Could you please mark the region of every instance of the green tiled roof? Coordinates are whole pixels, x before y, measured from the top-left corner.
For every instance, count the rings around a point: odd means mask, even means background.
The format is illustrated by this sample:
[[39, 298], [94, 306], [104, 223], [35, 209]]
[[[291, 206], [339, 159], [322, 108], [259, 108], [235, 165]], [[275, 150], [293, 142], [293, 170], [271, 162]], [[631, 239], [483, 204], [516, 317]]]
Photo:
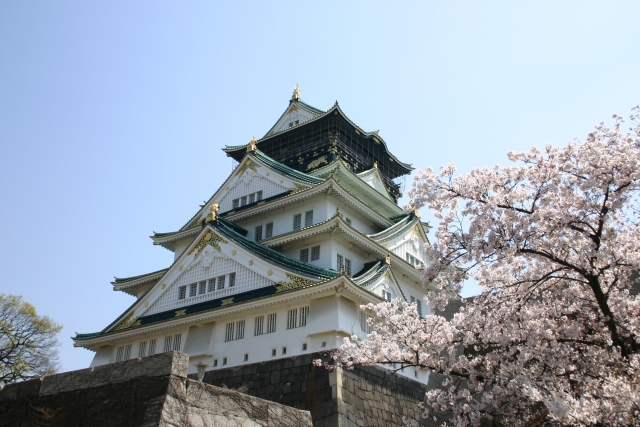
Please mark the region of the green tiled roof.
[[326, 269], [319, 267], [297, 260], [275, 250], [248, 239], [235, 231], [232, 223], [222, 218], [218, 218], [217, 222], [210, 222], [209, 225], [234, 242], [259, 257], [267, 261], [280, 266], [285, 269], [309, 277], [314, 277], [323, 280], [336, 277], [340, 274], [333, 270]]
[[250, 154], [261, 162], [265, 164], [269, 167], [288, 177], [301, 181], [310, 183], [311, 184], [316, 184], [324, 182], [324, 179], [315, 177], [296, 170], [276, 161], [259, 150], [256, 150]]
[[323, 110], [321, 110], [310, 105], [306, 103], [300, 99], [296, 100], [293, 101], [297, 103], [297, 104], [301, 106], [310, 112], [316, 114], [323, 114], [326, 112]]
[[361, 286], [366, 286], [374, 282], [379, 279], [379, 277], [389, 270], [389, 264], [387, 264], [382, 260], [378, 260], [373, 262], [367, 263], [363, 269], [363, 270], [367, 269], [361, 275], [353, 278], [353, 281], [357, 284]]
[[[138, 279], [143, 278], [147, 276], [151, 276], [161, 272], [166, 272], [167, 268], [149, 273], [143, 274], [141, 275], [124, 278], [120, 278], [114, 277], [114, 281], [111, 283], [116, 284], [120, 284], [132, 281]], [[173, 234], [171, 233], [164, 233], [167, 234]]]
[[396, 221], [396, 223], [390, 227], [378, 233], [372, 234], [367, 236], [376, 241], [392, 238], [402, 234], [416, 224], [420, 222], [413, 212], [412, 213], [399, 215], [389, 218], [393, 221]]

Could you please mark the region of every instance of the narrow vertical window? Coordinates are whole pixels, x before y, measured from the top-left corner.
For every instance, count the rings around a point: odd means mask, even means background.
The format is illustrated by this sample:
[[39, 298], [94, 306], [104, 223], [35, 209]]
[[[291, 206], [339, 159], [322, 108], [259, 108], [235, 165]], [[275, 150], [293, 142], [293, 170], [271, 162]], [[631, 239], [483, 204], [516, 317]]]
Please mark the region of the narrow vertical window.
[[260, 316], [255, 317], [254, 331], [254, 335], [256, 336], [261, 335], [264, 333], [264, 315]]
[[298, 327], [302, 327], [306, 326], [307, 322], [307, 319], [309, 311], [309, 306], [305, 306], [300, 308], [300, 315]]
[[300, 229], [301, 227], [301, 214], [295, 214], [293, 218], [293, 229], [296, 230]]
[[250, 204], [255, 202], [255, 194], [253, 193], [248, 196], [248, 203]]
[[419, 299], [417, 299], [416, 302], [416, 307], [419, 317], [423, 317], [422, 314], [422, 301]]
[[392, 298], [390, 297], [392, 297], [390, 292], [383, 290], [382, 293], [383, 298], [388, 301], [390, 302]]
[[270, 355], [275, 356], [276, 356], [276, 349], [272, 349], [272, 354]]
[[198, 294], [202, 294], [206, 293], [206, 289], [207, 283], [206, 281], [202, 281], [200, 282], [199, 283], [199, 287]]
[[343, 256], [339, 254], [337, 254], [337, 270], [340, 271], [344, 265]]
[[211, 292], [215, 290], [216, 277], [208, 280], [208, 292]]
[[231, 341], [234, 339], [234, 335], [235, 323], [233, 322], [226, 324], [225, 339], [225, 341]]
[[173, 336], [166, 336], [164, 340], [164, 350], [162, 351], [166, 352], [171, 351], [172, 347]]
[[283, 355], [287, 353], [287, 347], [285, 346], [286, 347], [282, 347], [282, 351], [281, 352]]
[[309, 262], [309, 249], [307, 248], [300, 250], [300, 261], [305, 262]]
[[236, 282], [236, 273], [234, 272], [229, 274], [229, 287], [234, 287]]
[[141, 341], [139, 344], [139, 348], [138, 357], [144, 357], [148, 354], [146, 353], [147, 347], [147, 341]]
[[224, 357], [223, 359], [223, 363], [221, 364], [226, 365], [227, 363], [227, 357]]
[[266, 224], [265, 237], [267, 239], [272, 237], [273, 235], [273, 222], [271, 222]]
[[351, 274], [351, 260], [345, 258], [344, 263], [346, 273], [350, 276]]
[[262, 233], [263, 229], [262, 225], [255, 227], [255, 234], [254, 239], [257, 243], [258, 242], [262, 240]]
[[310, 210], [305, 212], [305, 227], [309, 227], [309, 226], [313, 225], [313, 210]]
[[247, 203], [247, 198], [248, 197], [244, 196], [240, 198], [240, 206], [245, 206]]
[[179, 289], [179, 297], [177, 297], [181, 300], [186, 298], [186, 286], [180, 286]]
[[236, 327], [236, 335], [235, 339], [237, 340], [242, 339], [244, 338], [245, 326], [245, 320], [241, 320], [237, 322]]
[[297, 307], [296, 309], [292, 309], [288, 310], [287, 327], [287, 329], [292, 329], [297, 327], [297, 314], [298, 312]]
[[232, 206], [234, 206], [231, 208], [235, 209], [239, 207], [239, 199], [234, 199], [232, 202]]
[[181, 334], [175, 334], [173, 338], [173, 350], [178, 351], [180, 351], [181, 347]]
[[124, 348], [125, 347], [121, 346], [117, 348], [116, 357], [116, 362], [120, 362], [123, 361]]
[[315, 261], [320, 259], [320, 246], [315, 246], [311, 248], [311, 261]]
[[217, 367], [218, 365], [218, 359], [214, 359], [213, 362], [213, 367]]
[[197, 283], [195, 283], [190, 285], [189, 296], [191, 297], [196, 296], [197, 288]]
[[155, 354], [156, 341], [155, 337], [154, 339], [149, 340], [148, 352], [147, 355], [151, 355]]
[[261, 190], [256, 193], [256, 201], [261, 201], [263, 197], [263, 191]]
[[276, 331], [276, 313], [272, 313], [267, 316], [267, 333], [272, 333]]
[[215, 289], [219, 290], [224, 289], [225, 285], [225, 276], [219, 276], [217, 279], [217, 288]]

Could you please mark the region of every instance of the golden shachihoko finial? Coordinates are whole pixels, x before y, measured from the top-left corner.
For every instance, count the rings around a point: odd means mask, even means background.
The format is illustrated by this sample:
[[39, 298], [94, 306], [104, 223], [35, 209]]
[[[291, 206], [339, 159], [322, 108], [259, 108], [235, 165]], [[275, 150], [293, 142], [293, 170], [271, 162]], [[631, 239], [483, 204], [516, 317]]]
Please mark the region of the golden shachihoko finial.
[[213, 204], [210, 207], [210, 212], [207, 216], [205, 221], [207, 222], [214, 221], [217, 219], [217, 215], [219, 210], [219, 204], [217, 200], [215, 200]]
[[249, 144], [247, 147], [247, 152], [254, 151], [257, 149], [257, 140], [254, 136], [249, 143]]
[[294, 100], [299, 100], [300, 98], [300, 88], [298, 84], [296, 84], [296, 86], [294, 89], [293, 94], [291, 99]]

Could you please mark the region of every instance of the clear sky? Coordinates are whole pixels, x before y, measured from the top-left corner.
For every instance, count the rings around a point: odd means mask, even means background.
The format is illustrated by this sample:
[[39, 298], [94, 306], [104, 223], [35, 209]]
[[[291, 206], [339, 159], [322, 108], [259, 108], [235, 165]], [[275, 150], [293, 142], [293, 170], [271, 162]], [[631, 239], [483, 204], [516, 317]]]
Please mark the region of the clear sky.
[[169, 2], [151, 1], [67, 2], [5, 1], [0, 4], [0, 263], [0, 293], [21, 294], [40, 311], [63, 324], [61, 355], [64, 370], [87, 368], [94, 353], [71, 347], [73, 333], [100, 331], [135, 301], [132, 296], [112, 291], [112, 278], [138, 275], [166, 267], [172, 262], [172, 253], [151, 243], [150, 234], [177, 230], [197, 211], [198, 205], [210, 197], [231, 171], [231, 162], [219, 148], [244, 143], [267, 132], [287, 106], [295, 83], [300, 85], [305, 102], [327, 110], [337, 101], [352, 120], [367, 130], [378, 130], [398, 158], [420, 168], [455, 162], [461, 172], [507, 162], [505, 152], [550, 144], [562, 145], [576, 137], [583, 138], [595, 124], [640, 103], [640, 1], [538, 1], [401, 2], [345, 1], [303, 2]]

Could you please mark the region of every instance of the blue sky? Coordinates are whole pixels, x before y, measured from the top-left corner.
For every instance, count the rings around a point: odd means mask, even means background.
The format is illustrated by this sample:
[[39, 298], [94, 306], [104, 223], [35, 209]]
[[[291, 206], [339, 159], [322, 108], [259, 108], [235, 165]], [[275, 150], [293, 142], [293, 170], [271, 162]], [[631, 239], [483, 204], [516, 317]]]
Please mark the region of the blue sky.
[[326, 110], [337, 100], [348, 116], [366, 130], [378, 130], [397, 157], [419, 168], [455, 162], [461, 172], [507, 162], [505, 152], [549, 144], [562, 145], [576, 137], [583, 138], [595, 124], [640, 103], [640, 40], [637, 29], [639, 1], [424, 2], [142, 2], [22, 2], [0, 2], [0, 236], [0, 265], [3, 275], [0, 293], [21, 294], [40, 311], [64, 325], [60, 350], [64, 371], [88, 366], [94, 353], [72, 347], [72, 333], [100, 331], [134, 301], [130, 296], [112, 291], [113, 276], [126, 277], [167, 267], [173, 254], [150, 243], [151, 232], [174, 231], [184, 224], [230, 173], [232, 164], [219, 148], [263, 136], [287, 106], [294, 85], [300, 84], [304, 101]]

